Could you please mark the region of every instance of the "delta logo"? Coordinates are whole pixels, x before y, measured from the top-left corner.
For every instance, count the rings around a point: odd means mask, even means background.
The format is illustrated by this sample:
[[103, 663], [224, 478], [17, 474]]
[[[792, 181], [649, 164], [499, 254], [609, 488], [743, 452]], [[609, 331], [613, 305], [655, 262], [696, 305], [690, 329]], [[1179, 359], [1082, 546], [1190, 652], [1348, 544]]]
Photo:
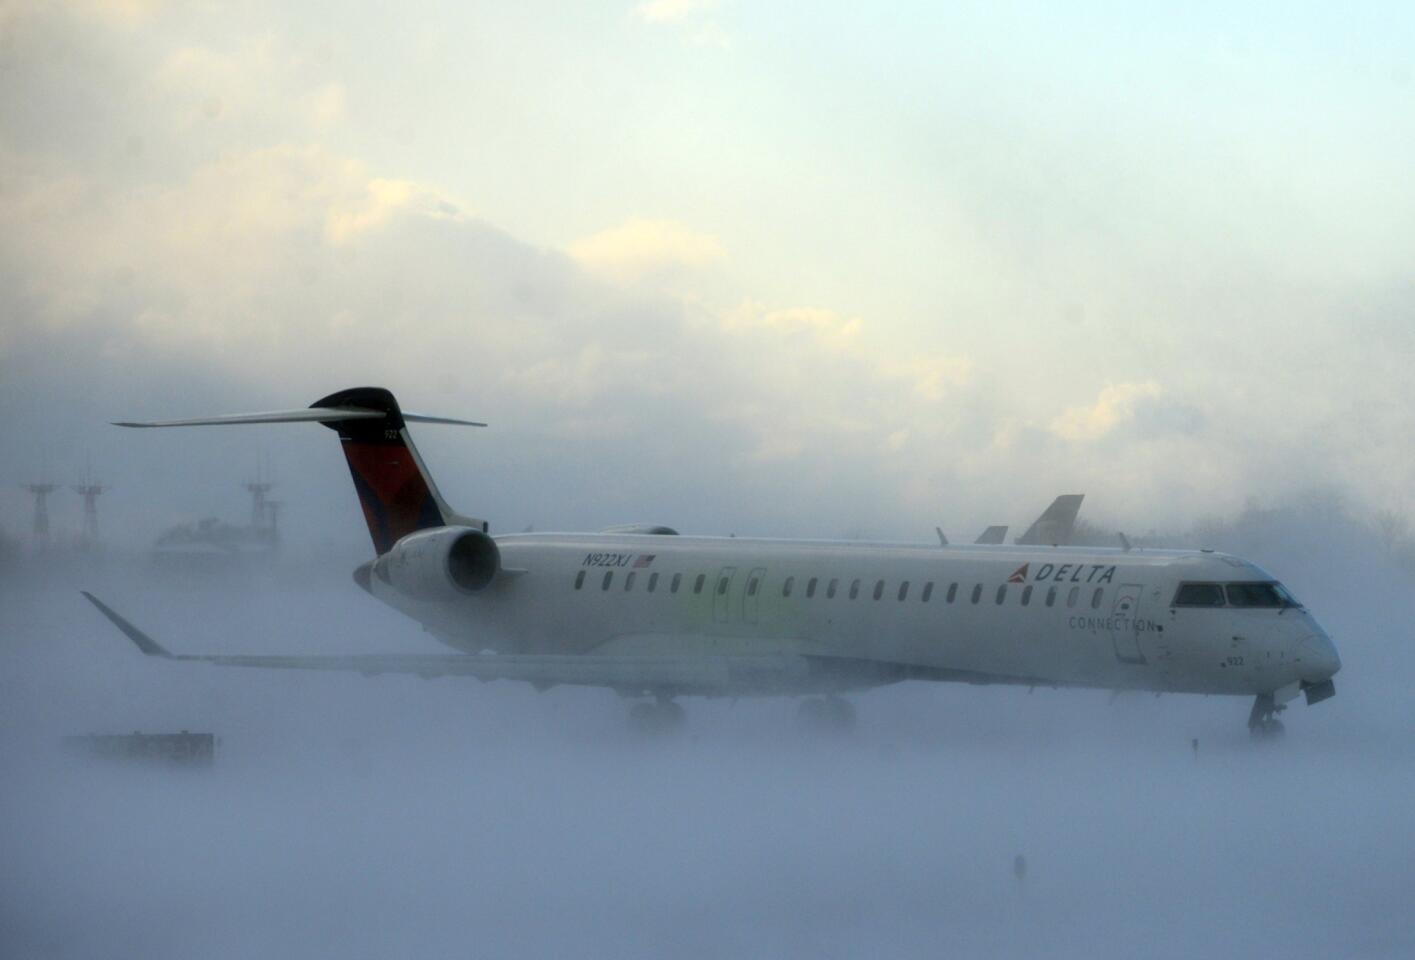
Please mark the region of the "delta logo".
[[1112, 582], [1116, 571], [1116, 566], [1101, 564], [1062, 564], [1046, 563], [1040, 564], [1034, 575], [1030, 571], [1030, 562], [1021, 565], [1008, 578], [1007, 583], [1040, 582], [1044, 581], [1078, 583], [1093, 583], [1098, 584]]

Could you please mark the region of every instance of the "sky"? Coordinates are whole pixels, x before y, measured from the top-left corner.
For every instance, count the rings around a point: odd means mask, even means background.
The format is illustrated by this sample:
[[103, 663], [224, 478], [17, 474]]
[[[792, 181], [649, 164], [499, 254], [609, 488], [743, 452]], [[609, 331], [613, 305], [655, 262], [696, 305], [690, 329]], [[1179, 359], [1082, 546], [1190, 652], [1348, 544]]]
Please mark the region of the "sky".
[[[425, 427], [417, 437], [453, 505], [507, 530], [657, 521], [699, 532], [926, 537], [936, 523], [962, 537], [987, 522], [1027, 523], [1057, 492], [1087, 492], [1088, 510], [1127, 530], [1173, 527], [1313, 487], [1340, 487], [1368, 509], [1413, 513], [1415, 400], [1404, 373], [1415, 346], [1414, 17], [1404, 5], [1198, 5], [1167, 11], [1100, 4], [810, 5], [699, 2], [347, 5], [337, 18], [303, 5], [76, 1], [0, 5], [0, 410], [0, 529], [23, 533], [30, 509], [22, 484], [46, 475], [70, 484], [89, 467], [106, 482], [109, 529], [141, 541], [177, 518], [242, 510], [241, 480], [268, 458], [302, 537], [341, 540], [359, 531], [338, 458], [316, 426], [225, 435], [119, 435], [105, 421], [301, 406], [342, 387], [371, 382], [392, 388], [409, 409], [491, 421], [478, 435]], [[77, 497], [54, 500], [56, 523], [77, 524]]]

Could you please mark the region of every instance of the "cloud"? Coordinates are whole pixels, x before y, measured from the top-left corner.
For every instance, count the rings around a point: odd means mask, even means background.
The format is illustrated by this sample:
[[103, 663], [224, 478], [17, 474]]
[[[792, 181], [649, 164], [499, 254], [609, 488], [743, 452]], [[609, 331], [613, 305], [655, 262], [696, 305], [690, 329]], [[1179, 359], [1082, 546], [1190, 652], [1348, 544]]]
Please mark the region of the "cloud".
[[975, 364], [969, 358], [958, 356], [921, 354], [903, 359], [892, 359], [881, 362], [880, 371], [884, 376], [901, 379], [909, 384], [914, 397], [923, 402], [933, 404], [942, 402], [968, 383], [973, 373]]
[[729, 333], [749, 336], [765, 331], [786, 341], [807, 338], [824, 347], [834, 350], [844, 350], [857, 341], [863, 325], [858, 318], [846, 319], [833, 310], [816, 307], [767, 308], [758, 303], [748, 301], [724, 312], [721, 318], [722, 328]]
[[719, 5], [717, 0], [648, 0], [635, 7], [634, 14], [641, 21], [657, 25], [672, 25], [689, 29], [688, 40], [693, 46], [721, 50], [731, 49], [732, 37], [711, 14]]
[[585, 238], [572, 244], [568, 250], [578, 263], [591, 273], [616, 282], [631, 284], [677, 277], [686, 272], [696, 271], [722, 262], [726, 256], [721, 243], [713, 236], [693, 230], [682, 224], [665, 220], [632, 219], [620, 225]]
[[681, 21], [699, 15], [716, 7], [716, 0], [647, 0], [635, 7], [635, 14], [642, 20], [652, 23], [664, 23]]
[[1086, 442], [1102, 439], [1124, 424], [1134, 420], [1136, 405], [1145, 400], [1158, 398], [1162, 392], [1160, 385], [1152, 381], [1147, 382], [1110, 384], [1101, 390], [1094, 404], [1070, 407], [1050, 423], [1052, 433], [1066, 440]]
[[398, 211], [407, 208], [418, 198], [431, 196], [430, 192], [409, 181], [374, 178], [367, 181], [360, 197], [351, 204], [346, 201], [353, 198], [341, 198], [347, 202], [331, 205], [325, 219], [325, 235], [332, 244], [339, 245], [348, 243], [362, 233], [377, 227]]
[[310, 118], [311, 125], [317, 128], [329, 127], [341, 122], [345, 119], [347, 112], [347, 93], [343, 84], [330, 81], [304, 97], [304, 103]]

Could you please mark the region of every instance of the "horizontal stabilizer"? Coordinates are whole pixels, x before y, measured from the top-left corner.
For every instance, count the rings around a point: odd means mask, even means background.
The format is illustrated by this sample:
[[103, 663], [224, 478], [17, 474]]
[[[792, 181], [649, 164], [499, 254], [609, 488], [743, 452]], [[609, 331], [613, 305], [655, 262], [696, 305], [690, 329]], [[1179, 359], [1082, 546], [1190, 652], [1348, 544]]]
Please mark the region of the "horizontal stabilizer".
[[[312, 407], [289, 410], [158, 421], [117, 421], [113, 425], [136, 428], [312, 422], [333, 423], [361, 420], [384, 419], [387, 415], [386, 411], [349, 406], [345, 407]], [[402, 412], [402, 420], [410, 422], [486, 427], [486, 423], [406, 412]]]
[[454, 418], [436, 416], [403, 411], [401, 415], [404, 421], [410, 422], [481, 427], [486, 427], [487, 423]]

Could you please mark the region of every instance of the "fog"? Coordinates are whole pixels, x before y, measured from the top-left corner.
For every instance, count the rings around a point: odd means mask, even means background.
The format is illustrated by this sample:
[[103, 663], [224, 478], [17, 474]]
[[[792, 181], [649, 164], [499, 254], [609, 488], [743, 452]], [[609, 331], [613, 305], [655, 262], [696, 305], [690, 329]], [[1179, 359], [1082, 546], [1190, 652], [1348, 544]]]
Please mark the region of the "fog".
[[[235, 577], [160, 576], [142, 553], [10, 555], [0, 602], [0, 823], [0, 939], [8, 956], [445, 956], [1183, 956], [1278, 952], [1380, 957], [1410, 954], [1415, 822], [1415, 713], [1405, 688], [1412, 669], [1410, 575], [1376, 536], [1338, 509], [1319, 514], [1308, 503], [1201, 525], [1220, 547], [1243, 548], [1294, 587], [1336, 638], [1344, 659], [1335, 700], [1288, 710], [1285, 740], [1253, 743], [1245, 728], [1247, 700], [910, 683], [853, 696], [860, 725], [845, 738], [810, 736], [796, 725], [792, 700], [688, 701], [684, 734], [651, 740], [629, 732], [625, 702], [608, 692], [469, 681], [226, 669], [145, 659], [76, 593], [90, 588], [171, 648], [187, 652], [435, 651], [437, 647], [347, 579], [356, 556], [295, 554]], [[211, 731], [221, 739], [212, 769], [185, 769], [68, 756], [59, 749], [64, 734]]]

